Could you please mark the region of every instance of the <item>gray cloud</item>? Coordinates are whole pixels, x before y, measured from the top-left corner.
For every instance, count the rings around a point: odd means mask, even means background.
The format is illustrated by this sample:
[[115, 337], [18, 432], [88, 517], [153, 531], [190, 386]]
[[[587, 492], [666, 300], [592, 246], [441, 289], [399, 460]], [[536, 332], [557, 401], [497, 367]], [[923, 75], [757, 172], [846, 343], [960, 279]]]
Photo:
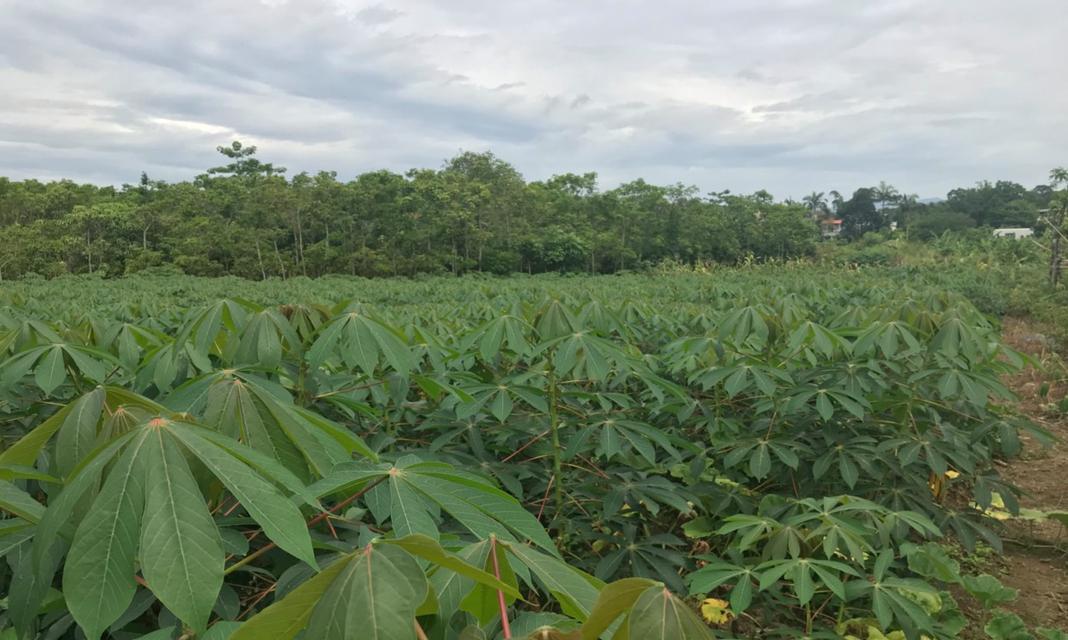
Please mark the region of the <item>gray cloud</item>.
[[377, 25], [385, 24], [394, 21], [404, 13], [381, 4], [376, 4], [359, 9], [355, 14], [357, 19], [368, 24]]
[[1030, 185], [1043, 181], [1050, 167], [1068, 162], [1068, 88], [1059, 80], [1068, 51], [1060, 26], [1068, 22], [1068, 6], [1057, 0], [942, 2], [895, 0], [864, 4], [843, 0], [727, 0], [714, 3], [668, 0], [659, 3], [545, 0], [519, 4], [481, 0], [364, 2], [360, 0], [194, 0], [178, 3], [89, 0], [40, 3], [0, 0], [0, 175], [49, 178], [68, 177], [104, 183], [133, 182], [141, 170], [170, 181], [186, 178], [216, 163], [214, 147], [236, 137], [258, 145], [265, 158], [296, 170], [337, 169], [344, 178], [372, 169], [438, 165], [460, 149], [493, 150], [534, 180], [562, 171], [599, 171], [604, 187], [642, 176], [651, 181], [695, 183], [703, 189], [768, 190], [782, 196], [835, 188], [844, 191], [885, 179], [926, 197], [979, 179], [1008, 178]]

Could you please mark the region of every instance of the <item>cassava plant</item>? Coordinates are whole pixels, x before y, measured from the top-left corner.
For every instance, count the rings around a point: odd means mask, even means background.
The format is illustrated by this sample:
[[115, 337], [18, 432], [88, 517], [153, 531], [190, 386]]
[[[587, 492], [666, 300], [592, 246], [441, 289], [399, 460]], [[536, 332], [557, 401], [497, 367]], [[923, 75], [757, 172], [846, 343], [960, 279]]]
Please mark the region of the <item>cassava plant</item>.
[[902, 287], [891, 274], [831, 273], [798, 267], [773, 272], [754, 267], [719, 274], [573, 280], [392, 282], [343, 280], [243, 283], [164, 276], [104, 282], [93, 296], [0, 293], [0, 470], [2, 631], [18, 638], [435, 638], [703, 638], [778, 634], [828, 638], [870, 627], [879, 633], [946, 639], [956, 633], [957, 611], [916, 555], [930, 541], [950, 535], [966, 545], [1000, 542], [985, 511], [994, 501], [1014, 509], [1014, 490], [998, 478], [994, 459], [1018, 453], [1020, 429], [1033, 429], [1013, 413], [999, 377], [1027, 361], [998, 340], [996, 325], [965, 299], [933, 286]]

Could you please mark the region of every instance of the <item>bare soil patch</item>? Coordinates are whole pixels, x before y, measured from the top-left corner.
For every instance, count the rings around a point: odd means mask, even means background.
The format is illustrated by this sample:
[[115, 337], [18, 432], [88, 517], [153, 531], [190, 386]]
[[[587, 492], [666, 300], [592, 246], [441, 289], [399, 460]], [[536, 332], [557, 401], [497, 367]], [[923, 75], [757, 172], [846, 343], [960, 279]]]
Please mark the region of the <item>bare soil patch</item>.
[[[1019, 397], [1019, 407], [1032, 421], [1052, 434], [1058, 440], [1047, 447], [1033, 437], [1024, 435], [1022, 455], [1006, 464], [1001, 470], [1003, 476], [1022, 490], [1021, 506], [1044, 511], [1068, 509], [1068, 414], [1057, 406], [1068, 396], [1068, 383], [1063, 362], [1039, 327], [1025, 319], [1006, 318], [1003, 327], [1003, 338], [1010, 346], [1034, 358], [1042, 367], [1030, 367], [1012, 376], [1007, 376], [1005, 382]], [[1004, 556], [998, 563], [1003, 584], [1020, 590], [1019, 598], [1006, 606], [1032, 625], [1068, 630], [1068, 540], [1063, 526], [1055, 522], [1034, 522], [1018, 521], [1009, 523], [1004, 534], [1007, 539]]]

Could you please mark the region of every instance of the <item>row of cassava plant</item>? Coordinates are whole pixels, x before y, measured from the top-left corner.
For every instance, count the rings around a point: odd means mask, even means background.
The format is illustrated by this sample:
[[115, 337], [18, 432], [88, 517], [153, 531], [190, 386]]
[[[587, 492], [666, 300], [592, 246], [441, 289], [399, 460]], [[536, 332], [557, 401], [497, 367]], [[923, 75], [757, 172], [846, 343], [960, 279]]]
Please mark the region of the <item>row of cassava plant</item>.
[[[14, 289], [0, 313], [0, 480], [7, 627], [18, 637], [294, 638], [475, 638], [484, 637], [679, 638], [784, 636], [835, 637], [861, 629], [943, 639], [957, 634], [959, 617], [938, 576], [917, 569], [926, 542], [950, 535], [966, 545], [1000, 543], [982, 512], [996, 497], [1012, 509], [1014, 492], [997, 477], [994, 459], [1016, 454], [1023, 423], [1004, 405], [1011, 395], [997, 379], [1026, 360], [999, 342], [996, 325], [963, 298], [931, 287], [906, 288], [885, 275], [783, 268], [775, 281], [763, 267], [702, 275], [513, 281], [309, 282], [281, 287], [160, 276], [52, 298]], [[330, 285], [358, 297], [339, 301]]]

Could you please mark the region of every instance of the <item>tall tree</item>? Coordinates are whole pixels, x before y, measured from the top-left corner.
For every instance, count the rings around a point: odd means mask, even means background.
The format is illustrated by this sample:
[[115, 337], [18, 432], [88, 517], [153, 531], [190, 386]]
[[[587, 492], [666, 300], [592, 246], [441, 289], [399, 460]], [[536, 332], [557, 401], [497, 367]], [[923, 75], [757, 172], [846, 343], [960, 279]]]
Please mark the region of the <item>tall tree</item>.
[[862, 188], [855, 191], [852, 197], [838, 208], [838, 214], [842, 220], [842, 234], [849, 239], [857, 239], [866, 233], [884, 228], [885, 224], [885, 218], [875, 205], [876, 197], [873, 188]]
[[815, 219], [822, 217], [828, 213], [828, 206], [825, 192], [813, 192], [808, 195], [803, 197], [802, 201], [807, 208], [812, 218]]
[[258, 148], [254, 145], [245, 146], [239, 141], [235, 140], [228, 146], [219, 146], [215, 149], [224, 156], [232, 160], [229, 164], [207, 169], [207, 175], [230, 175], [247, 178], [282, 174], [286, 172], [286, 167], [277, 167], [271, 163], [265, 163], [254, 157]]

